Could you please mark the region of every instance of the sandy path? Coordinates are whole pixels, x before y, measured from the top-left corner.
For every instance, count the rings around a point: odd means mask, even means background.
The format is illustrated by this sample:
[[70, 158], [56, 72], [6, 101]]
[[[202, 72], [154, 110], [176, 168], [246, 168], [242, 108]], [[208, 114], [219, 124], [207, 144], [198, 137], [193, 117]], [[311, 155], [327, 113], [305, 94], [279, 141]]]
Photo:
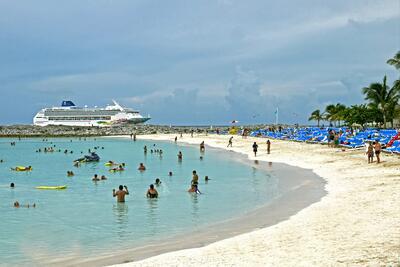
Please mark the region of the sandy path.
[[[400, 263], [400, 161], [397, 156], [383, 155], [383, 162], [379, 164], [367, 164], [363, 151], [343, 151], [316, 144], [309, 144], [272, 140], [271, 155], [266, 154], [265, 139], [255, 138], [243, 139], [235, 136], [232, 151], [248, 154], [250, 159], [253, 159], [251, 146], [254, 141], [259, 142], [259, 151], [258, 160], [286, 163], [290, 165], [311, 169], [327, 181], [326, 189], [329, 193], [322, 200], [301, 211], [287, 220], [270, 227], [217, 242], [200, 248], [183, 250], [164, 254], [141, 261], [119, 265], [118, 267], [137, 266], [305, 266], [395, 266]], [[229, 136], [204, 135], [195, 137], [185, 136], [178, 141], [197, 144], [204, 140], [207, 145], [225, 149]], [[140, 139], [173, 140], [174, 135], [139, 136]]]

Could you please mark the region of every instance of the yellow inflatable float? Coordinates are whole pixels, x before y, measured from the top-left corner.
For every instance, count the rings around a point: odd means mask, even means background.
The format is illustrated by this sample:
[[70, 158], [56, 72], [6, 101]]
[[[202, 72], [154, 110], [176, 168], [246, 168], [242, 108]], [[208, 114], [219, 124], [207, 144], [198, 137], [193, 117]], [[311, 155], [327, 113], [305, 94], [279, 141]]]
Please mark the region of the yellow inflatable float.
[[37, 186], [36, 189], [47, 190], [62, 190], [67, 189], [67, 186], [65, 185], [61, 186]]
[[32, 169], [32, 167], [30, 166], [27, 167], [23, 166], [18, 166], [14, 168], [11, 168], [11, 170], [16, 171], [31, 171]]

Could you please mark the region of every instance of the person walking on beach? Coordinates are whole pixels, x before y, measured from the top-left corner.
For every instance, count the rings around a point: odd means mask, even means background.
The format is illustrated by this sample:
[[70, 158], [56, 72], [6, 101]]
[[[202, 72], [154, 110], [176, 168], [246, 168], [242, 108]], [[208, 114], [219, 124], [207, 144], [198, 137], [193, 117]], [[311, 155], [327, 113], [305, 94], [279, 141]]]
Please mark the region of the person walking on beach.
[[269, 139], [267, 141], [267, 154], [270, 154], [270, 149], [271, 143]]
[[125, 195], [129, 195], [129, 192], [127, 187], [125, 184], [124, 186], [120, 185], [119, 188], [119, 189], [117, 192], [114, 188], [113, 191], [113, 197], [117, 197], [117, 202], [125, 202]]
[[374, 149], [377, 161], [377, 164], [381, 163], [380, 162], [380, 154], [382, 147], [381, 149], [381, 144], [377, 141], [378, 142], [374, 142]]
[[258, 148], [258, 146], [256, 142], [254, 142], [252, 146], [253, 148], [254, 156], [256, 157], [257, 152]]
[[373, 163], [374, 149], [372, 143], [370, 142], [367, 148], [366, 154], [367, 154], [368, 159], [368, 163]]
[[233, 137], [232, 135], [229, 139], [227, 147], [232, 147], [232, 143]]

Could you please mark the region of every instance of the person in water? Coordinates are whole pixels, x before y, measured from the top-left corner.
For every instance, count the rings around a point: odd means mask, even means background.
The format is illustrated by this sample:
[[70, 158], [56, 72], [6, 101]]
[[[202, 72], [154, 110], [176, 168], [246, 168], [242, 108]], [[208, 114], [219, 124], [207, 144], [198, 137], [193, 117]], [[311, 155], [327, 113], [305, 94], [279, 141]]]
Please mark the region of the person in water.
[[170, 171], [168, 175], [171, 176], [173, 175], [172, 171]]
[[156, 178], [155, 183], [157, 186], [161, 185], [161, 182], [159, 178]]
[[138, 168], [139, 171], [145, 171], [146, 169], [146, 168], [143, 163], [140, 163], [139, 167]]
[[201, 194], [201, 192], [199, 190], [197, 185], [194, 185], [192, 184], [188, 191], [188, 192], [193, 193]]
[[100, 179], [99, 179], [97, 174], [96, 173], [92, 179], [92, 181], [100, 181]]
[[205, 182], [208, 182], [210, 180], [208, 176], [205, 176]]
[[67, 176], [69, 177], [74, 176], [74, 175], [73, 171], [67, 171]]
[[155, 189], [153, 184], [151, 184], [146, 194], [147, 198], [158, 198], [158, 191]]
[[13, 188], [11, 189], [15, 188], [15, 184], [13, 182], [10, 184], [10, 188]]
[[203, 152], [205, 151], [205, 143], [203, 140], [200, 144], [200, 151]]
[[257, 153], [258, 147], [258, 146], [256, 142], [254, 142], [252, 146], [254, 154], [255, 158]]
[[129, 192], [127, 187], [125, 184], [124, 186], [120, 185], [119, 188], [119, 189], [117, 192], [114, 188], [113, 191], [113, 197], [117, 197], [117, 202], [125, 202], [125, 195], [129, 195]]
[[101, 178], [101, 180], [106, 180], [107, 179], [105, 175], [102, 175]]
[[144, 146], [144, 154], [147, 154], [147, 146]]
[[199, 178], [196, 172], [196, 170], [193, 170], [192, 174], [193, 174], [192, 180], [191, 183], [192, 185], [196, 185], [197, 187]]
[[181, 161], [183, 157], [182, 153], [183, 152], [179, 151], [178, 156], [178, 160]]

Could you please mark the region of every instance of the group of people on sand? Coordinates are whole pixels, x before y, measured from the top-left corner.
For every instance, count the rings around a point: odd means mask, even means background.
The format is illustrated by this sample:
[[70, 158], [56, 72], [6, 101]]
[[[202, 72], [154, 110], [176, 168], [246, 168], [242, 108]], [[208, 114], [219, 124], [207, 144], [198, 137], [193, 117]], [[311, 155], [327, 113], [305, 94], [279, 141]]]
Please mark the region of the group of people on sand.
[[[254, 142], [252, 145], [252, 150], [254, 154], [255, 158], [257, 155], [258, 150], [258, 146], [257, 142]], [[267, 145], [267, 154], [270, 154], [271, 145], [271, 141], [268, 139], [266, 143]], [[228, 143], [227, 147], [233, 147], [233, 136], [231, 136], [228, 141]]]
[[374, 155], [376, 156], [377, 162], [378, 163], [380, 163], [381, 162], [380, 155], [382, 148], [381, 144], [380, 143], [376, 141], [377, 142], [370, 142], [366, 143], [366, 154], [368, 159], [368, 163], [373, 163], [374, 161]]

